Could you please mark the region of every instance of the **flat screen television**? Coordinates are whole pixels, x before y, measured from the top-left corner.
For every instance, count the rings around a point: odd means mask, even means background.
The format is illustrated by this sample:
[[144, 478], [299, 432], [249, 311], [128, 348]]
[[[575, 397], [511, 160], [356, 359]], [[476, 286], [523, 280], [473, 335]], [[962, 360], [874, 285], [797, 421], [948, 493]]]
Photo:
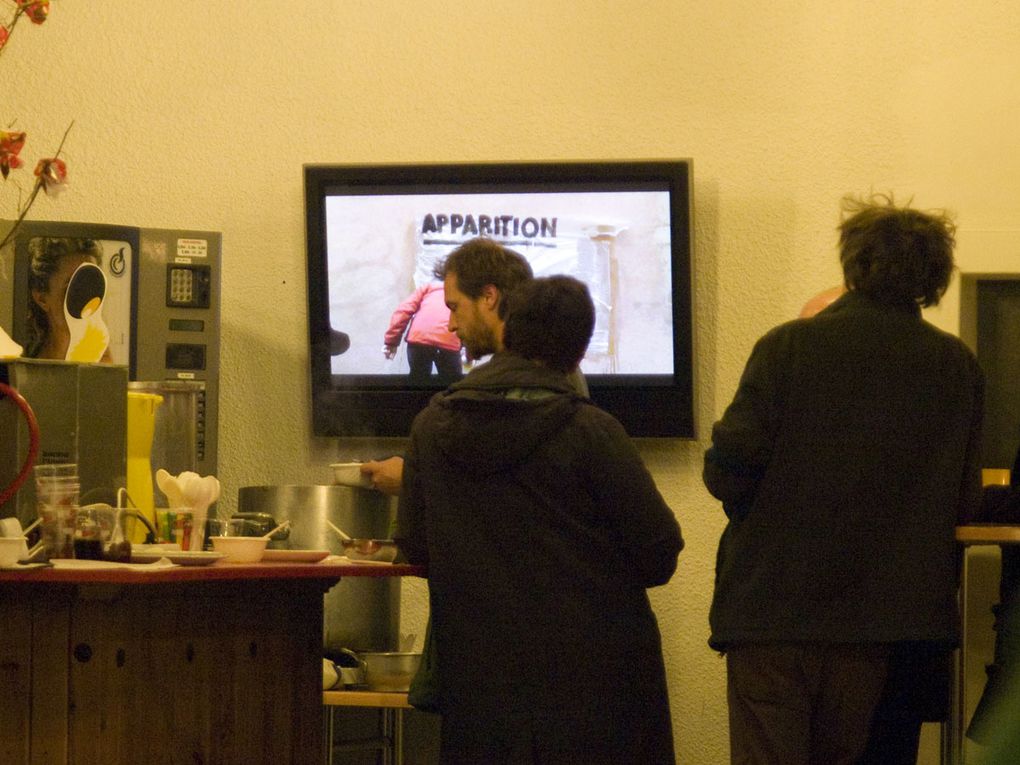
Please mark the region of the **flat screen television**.
[[[304, 170], [313, 431], [320, 436], [408, 436], [413, 418], [446, 383], [438, 374], [412, 381], [404, 342], [390, 358], [385, 352], [385, 333], [399, 331], [401, 322], [392, 322], [397, 307], [431, 282], [433, 266], [461, 243], [481, 235], [495, 240], [527, 257], [536, 276], [566, 273], [588, 284], [597, 310], [595, 333], [581, 366], [593, 401], [616, 416], [632, 436], [694, 438], [694, 369], [692, 323], [692, 168], [690, 159], [646, 161], [346, 165], [305, 165]], [[477, 362], [463, 358], [465, 368]]]

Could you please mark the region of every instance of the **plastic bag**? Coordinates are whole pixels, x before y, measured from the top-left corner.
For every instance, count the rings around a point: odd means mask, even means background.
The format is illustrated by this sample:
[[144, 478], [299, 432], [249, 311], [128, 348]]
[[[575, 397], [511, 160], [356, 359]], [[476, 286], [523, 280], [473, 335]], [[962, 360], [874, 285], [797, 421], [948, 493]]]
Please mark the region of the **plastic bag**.
[[417, 671], [409, 684], [408, 703], [415, 708], [421, 711], [436, 713], [441, 713], [441, 696], [440, 683], [437, 662], [437, 654], [432, 634], [432, 620], [430, 614], [426, 629], [421, 659]]

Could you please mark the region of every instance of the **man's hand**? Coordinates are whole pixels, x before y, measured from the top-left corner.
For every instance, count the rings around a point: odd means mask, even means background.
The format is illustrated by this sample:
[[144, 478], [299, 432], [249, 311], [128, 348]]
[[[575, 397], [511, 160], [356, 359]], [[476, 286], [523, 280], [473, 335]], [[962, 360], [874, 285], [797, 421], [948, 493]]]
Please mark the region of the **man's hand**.
[[403, 467], [403, 457], [395, 456], [381, 461], [370, 461], [362, 463], [360, 470], [363, 475], [369, 476], [374, 488], [382, 493], [393, 496], [400, 496]]
[[383, 352], [386, 359], [392, 359], [395, 357], [398, 347], [399, 346], [383, 346]]

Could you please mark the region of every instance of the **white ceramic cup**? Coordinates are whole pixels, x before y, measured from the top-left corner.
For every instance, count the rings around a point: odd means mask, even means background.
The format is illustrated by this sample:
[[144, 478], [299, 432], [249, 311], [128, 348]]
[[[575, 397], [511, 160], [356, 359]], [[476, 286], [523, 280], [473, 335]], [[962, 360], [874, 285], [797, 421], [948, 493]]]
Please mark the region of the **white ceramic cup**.
[[12, 517], [0, 519], [0, 537], [20, 537], [24, 535], [19, 520]]

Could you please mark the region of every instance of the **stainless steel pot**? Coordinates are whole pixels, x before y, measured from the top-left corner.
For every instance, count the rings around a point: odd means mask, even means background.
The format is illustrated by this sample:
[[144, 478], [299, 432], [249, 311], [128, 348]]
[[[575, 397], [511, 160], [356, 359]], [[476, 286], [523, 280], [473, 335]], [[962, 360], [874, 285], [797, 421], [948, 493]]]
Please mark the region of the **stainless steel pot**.
[[[328, 527], [326, 520], [358, 537], [388, 539], [395, 512], [394, 500], [372, 489], [335, 485], [284, 485], [280, 486], [250, 486], [239, 489], [238, 513], [263, 513], [272, 517], [274, 526], [286, 519], [292, 523], [286, 539], [272, 538], [269, 549], [328, 550], [338, 555], [344, 554], [339, 537]], [[324, 604], [324, 647], [329, 650], [358, 647], [384, 651], [396, 650], [399, 642], [400, 577], [347, 577], [326, 592]]]

